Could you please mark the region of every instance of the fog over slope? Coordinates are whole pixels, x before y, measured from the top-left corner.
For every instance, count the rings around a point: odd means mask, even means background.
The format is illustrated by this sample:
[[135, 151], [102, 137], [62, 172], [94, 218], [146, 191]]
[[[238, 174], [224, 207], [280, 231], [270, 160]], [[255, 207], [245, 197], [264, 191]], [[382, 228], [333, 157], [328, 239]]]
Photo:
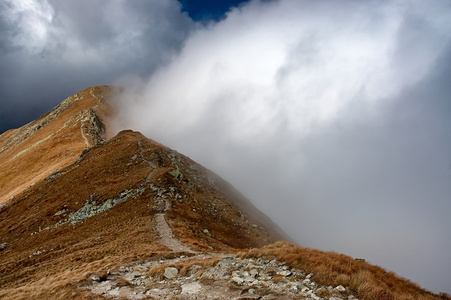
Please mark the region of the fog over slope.
[[127, 87], [129, 91], [115, 103], [121, 113], [116, 123], [117, 129], [132, 128], [193, 158], [227, 179], [277, 222], [301, 245], [340, 252], [365, 259], [411, 279], [432, 290], [450, 292], [451, 264], [451, 116], [451, 7], [448, 1], [342, 1], [253, 1], [229, 12], [223, 20], [210, 23], [196, 23], [187, 16], [176, 1], [151, 1], [142, 4], [125, 1], [28, 1], [7, 1], [2, 5], [0, 29], [5, 38], [0, 41], [1, 69], [0, 93], [3, 99], [18, 99], [14, 102], [2, 102], [2, 122], [9, 120], [7, 112], [17, 107], [49, 106], [64, 93], [68, 95], [87, 86], [102, 83], [113, 83]]
[[450, 11], [443, 7], [399, 2], [383, 6], [351, 2], [343, 3], [321, 2], [282, 1], [266, 3], [254, 2], [229, 14], [226, 20], [195, 31], [186, 42], [180, 55], [148, 79], [136, 83], [132, 88], [138, 95], [127, 95], [121, 107], [126, 124], [195, 158], [224, 176], [259, 205], [296, 240], [303, 245], [347, 253], [386, 267], [436, 290], [445, 290], [451, 277], [450, 201], [451, 191], [451, 110], [449, 96], [451, 91], [445, 79], [450, 77]]

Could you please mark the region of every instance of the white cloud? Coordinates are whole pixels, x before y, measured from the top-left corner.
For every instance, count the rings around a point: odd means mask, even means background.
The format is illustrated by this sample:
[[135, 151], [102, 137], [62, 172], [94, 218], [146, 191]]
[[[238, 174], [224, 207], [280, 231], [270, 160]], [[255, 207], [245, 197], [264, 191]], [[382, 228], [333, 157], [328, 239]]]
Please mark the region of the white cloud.
[[[239, 132], [233, 126], [244, 128], [263, 126], [278, 113], [282, 114], [290, 129], [301, 134], [306, 134], [315, 124], [333, 121], [339, 114], [356, 96], [372, 105], [383, 99], [393, 96], [405, 86], [414, 84], [426, 74], [440, 52], [437, 48], [443, 48], [446, 42], [421, 32], [414, 32], [424, 39], [420, 45], [411, 49], [400, 49], [404, 46], [399, 44], [399, 36], [404, 33], [406, 5], [395, 6], [387, 4], [376, 9], [361, 3], [335, 6], [330, 2], [322, 2], [322, 5], [299, 1], [282, 1], [263, 5], [257, 2], [229, 14], [227, 19], [213, 26], [198, 30], [187, 42], [181, 55], [171, 64], [152, 77], [145, 92], [147, 98], [153, 99], [150, 105], [168, 113], [157, 116], [150, 122], [144, 121], [143, 126], [150, 127], [150, 123], [170, 128], [166, 115], [170, 114], [177, 118], [191, 123], [198, 118], [207, 105], [216, 101], [229, 108], [226, 118], [234, 119], [229, 130], [234, 133]], [[413, 56], [420, 55], [422, 59], [411, 59], [407, 65], [395, 66], [400, 61], [395, 57], [400, 53]], [[427, 32], [436, 27], [426, 25]], [[430, 41], [434, 42], [434, 49], [428, 46]], [[231, 103], [239, 100], [240, 106]]]
[[16, 24], [21, 34], [15, 36], [12, 42], [13, 46], [25, 47], [30, 51], [34, 53], [40, 53], [46, 46], [49, 35], [49, 26], [52, 22], [54, 15], [54, 11], [47, 1], [45, 0], [39, 2], [31, 0], [20, 0], [14, 1], [10, 0], [6, 0], [6, 5], [2, 6], [7, 10], [3, 12], [5, 17], [9, 19], [10, 22]]
[[[434, 131], [448, 121], [434, 119], [424, 115], [424, 105], [429, 100], [432, 108], [446, 97], [445, 87], [432, 80], [450, 43], [451, 16], [444, 1], [436, 1], [429, 5], [415, 1], [375, 2], [288, 1], [254, 2], [229, 13], [225, 20], [198, 29], [187, 39], [179, 56], [140, 84], [140, 95], [133, 100], [129, 96], [121, 109], [129, 126], [198, 160], [229, 180], [279, 223], [302, 244], [364, 257], [436, 289], [435, 281], [421, 276], [424, 265], [411, 263], [412, 256], [421, 261], [421, 255], [434, 252], [438, 260], [448, 260], [450, 244], [436, 241], [446, 239], [445, 232], [437, 232], [437, 225], [450, 228], [450, 223], [442, 213], [451, 192], [444, 183], [449, 181], [449, 169], [438, 171], [435, 167], [451, 160], [444, 149], [451, 148], [440, 134], [432, 138], [426, 133], [418, 134], [417, 127]], [[417, 248], [417, 255], [405, 256], [406, 246]], [[437, 267], [436, 271], [444, 276], [451, 276], [446, 268]], [[438, 208], [426, 213], [423, 209], [433, 202]], [[435, 87], [440, 91], [432, 99], [428, 96]], [[418, 217], [428, 222], [417, 223]], [[415, 97], [420, 91], [425, 97]], [[368, 242], [368, 234], [375, 239]]]

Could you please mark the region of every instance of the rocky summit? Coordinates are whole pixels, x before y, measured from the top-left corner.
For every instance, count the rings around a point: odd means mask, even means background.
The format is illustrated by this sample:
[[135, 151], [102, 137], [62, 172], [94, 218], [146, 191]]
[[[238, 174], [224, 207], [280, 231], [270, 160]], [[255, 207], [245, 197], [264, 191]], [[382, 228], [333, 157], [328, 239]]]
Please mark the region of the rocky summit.
[[5, 132], [0, 138], [0, 299], [450, 299], [448, 295], [435, 295], [410, 282], [365, 261], [340, 254], [304, 248], [280, 240], [288, 240], [283, 232], [264, 214], [247, 199], [220, 177], [182, 154], [131, 130], [114, 133], [110, 130], [110, 119], [115, 113], [108, 103], [110, 97], [122, 92], [117, 88], [100, 86], [88, 88], [66, 99], [51, 111], [23, 127]]

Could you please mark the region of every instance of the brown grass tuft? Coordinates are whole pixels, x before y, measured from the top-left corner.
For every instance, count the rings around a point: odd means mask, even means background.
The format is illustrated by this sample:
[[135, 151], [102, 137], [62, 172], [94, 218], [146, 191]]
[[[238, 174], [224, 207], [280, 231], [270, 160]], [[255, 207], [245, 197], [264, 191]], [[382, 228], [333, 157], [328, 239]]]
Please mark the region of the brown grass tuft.
[[323, 298], [330, 297], [331, 293], [325, 288], [321, 288], [319, 289], [318, 289], [316, 293], [317, 295], [318, 296]]
[[129, 281], [122, 277], [121, 277], [115, 281], [116, 285], [116, 286], [121, 287], [128, 286], [132, 286], [132, 285]]
[[273, 277], [272, 281], [276, 284], [280, 282], [283, 282], [284, 281], [284, 277], [280, 275], [277, 275]]

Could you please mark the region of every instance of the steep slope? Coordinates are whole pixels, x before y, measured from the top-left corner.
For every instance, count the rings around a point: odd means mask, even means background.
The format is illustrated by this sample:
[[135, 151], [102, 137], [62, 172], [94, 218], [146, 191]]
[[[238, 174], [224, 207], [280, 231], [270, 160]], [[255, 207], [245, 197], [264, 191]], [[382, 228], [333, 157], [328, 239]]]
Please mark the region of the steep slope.
[[112, 137], [108, 132], [108, 118], [113, 112], [104, 99], [119, 90], [104, 86], [89, 88], [68, 98], [46, 115], [18, 129], [0, 135], [0, 293], [0, 299], [94, 299], [99, 298], [162, 299], [308, 299], [352, 299], [356, 296], [365, 299], [436, 299], [441, 298], [381, 269], [345, 256], [305, 249], [283, 242], [272, 244], [283, 237], [276, 225], [228, 183], [187, 157], [131, 130], [123, 131]]

